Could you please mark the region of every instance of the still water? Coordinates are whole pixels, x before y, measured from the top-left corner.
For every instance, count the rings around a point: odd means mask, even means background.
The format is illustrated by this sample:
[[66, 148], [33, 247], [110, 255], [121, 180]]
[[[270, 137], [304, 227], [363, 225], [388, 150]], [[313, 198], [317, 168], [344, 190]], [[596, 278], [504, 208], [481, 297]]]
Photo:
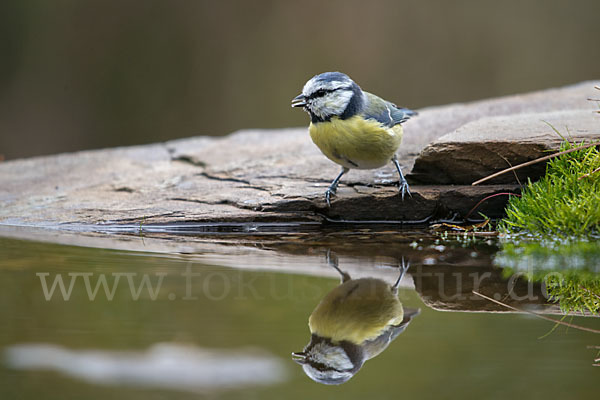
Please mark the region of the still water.
[[[491, 263], [498, 248], [494, 239], [443, 244], [429, 234], [414, 232], [345, 235], [341, 233], [225, 238], [221, 236], [165, 235], [125, 238], [149, 245], [154, 240], [211, 244], [216, 250], [194, 250], [193, 246], [186, 252], [147, 252], [101, 249], [13, 239], [0, 239], [0, 399], [100, 399], [111, 398], [146, 399], [274, 399], [338, 398], [342, 399], [443, 398], [530, 399], [597, 398], [600, 368], [593, 366], [600, 344], [599, 334], [559, 326], [526, 313], [507, 313], [505, 308], [472, 294], [476, 291], [521, 309], [558, 313], [558, 307], [547, 302], [543, 285], [529, 283], [520, 276], [508, 276]], [[334, 324], [337, 317], [344, 326], [367, 324], [393, 308], [397, 318], [389, 327], [384, 345], [370, 346], [371, 357], [342, 385], [332, 386], [315, 383], [292, 358], [292, 352], [301, 352], [311, 339], [308, 318], [323, 299], [329, 297], [329, 320], [320, 324]], [[597, 317], [569, 317], [564, 321], [599, 330]], [[339, 304], [363, 291], [373, 296], [355, 301], [350, 311]], [[323, 347], [317, 370], [338, 357]], [[398, 285], [397, 300], [391, 300], [392, 287], [400, 275], [403, 263], [409, 270]], [[350, 289], [339, 286], [342, 273], [350, 276]], [[340, 370], [351, 369], [341, 361], [335, 367]], [[351, 314], [354, 309], [363, 310], [357, 318]]]

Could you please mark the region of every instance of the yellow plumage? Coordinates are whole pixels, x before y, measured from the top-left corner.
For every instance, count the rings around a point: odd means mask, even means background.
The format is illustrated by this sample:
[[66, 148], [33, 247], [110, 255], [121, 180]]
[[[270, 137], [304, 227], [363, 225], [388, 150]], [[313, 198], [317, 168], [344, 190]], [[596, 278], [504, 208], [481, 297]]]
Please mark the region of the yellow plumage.
[[372, 119], [366, 119], [358, 114], [350, 118], [344, 120], [338, 117], [332, 117], [329, 122], [311, 123], [309, 129], [310, 135], [313, 141], [328, 158], [338, 164], [347, 168], [372, 169], [381, 167], [390, 162], [401, 142], [403, 131], [399, 124], [391, 128], [384, 127], [380, 122]]
[[323, 337], [329, 338], [335, 343], [345, 340], [359, 345], [366, 340], [376, 339], [389, 325], [396, 325], [402, 322], [404, 313], [402, 305], [397, 296], [391, 289], [390, 285], [381, 280], [372, 278], [365, 278], [361, 279], [350, 280], [337, 287], [327, 294], [312, 313], [309, 319], [310, 332]]

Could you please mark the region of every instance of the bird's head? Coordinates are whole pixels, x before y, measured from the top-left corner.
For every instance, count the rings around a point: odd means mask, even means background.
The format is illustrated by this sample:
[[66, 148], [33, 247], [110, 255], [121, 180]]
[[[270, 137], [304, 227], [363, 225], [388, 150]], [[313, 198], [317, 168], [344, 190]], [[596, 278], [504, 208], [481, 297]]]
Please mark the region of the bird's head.
[[313, 122], [320, 122], [329, 120], [332, 116], [337, 116], [343, 119], [348, 118], [360, 111], [364, 101], [364, 94], [358, 85], [348, 76], [340, 72], [326, 72], [315, 76], [308, 81], [304, 86], [302, 93], [292, 100], [292, 107], [303, 107], [311, 116]]
[[346, 342], [338, 344], [334, 344], [328, 339], [312, 334], [311, 341], [302, 352], [298, 352], [292, 353], [293, 360], [302, 366], [305, 373], [316, 382], [324, 384], [333, 385], [344, 383], [354, 376], [365, 362], [364, 355], [359, 346]]

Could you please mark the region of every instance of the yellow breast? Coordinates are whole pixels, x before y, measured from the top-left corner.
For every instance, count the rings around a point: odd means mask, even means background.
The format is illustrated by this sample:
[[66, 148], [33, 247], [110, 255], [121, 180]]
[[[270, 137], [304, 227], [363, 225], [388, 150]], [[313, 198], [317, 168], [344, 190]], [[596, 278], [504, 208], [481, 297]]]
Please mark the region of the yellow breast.
[[401, 125], [397, 125], [392, 128], [386, 128], [376, 121], [369, 119], [367, 120], [357, 115], [345, 120], [335, 117], [329, 121], [310, 124], [309, 130], [312, 140], [329, 159], [347, 168], [368, 169], [380, 168], [390, 162], [401, 141], [403, 132]]
[[376, 338], [390, 325], [398, 324], [403, 319], [403, 306], [388, 284], [378, 279], [368, 278], [347, 281], [327, 294], [309, 317], [309, 325], [311, 332], [323, 337], [329, 338], [334, 342], [347, 341], [357, 344]]

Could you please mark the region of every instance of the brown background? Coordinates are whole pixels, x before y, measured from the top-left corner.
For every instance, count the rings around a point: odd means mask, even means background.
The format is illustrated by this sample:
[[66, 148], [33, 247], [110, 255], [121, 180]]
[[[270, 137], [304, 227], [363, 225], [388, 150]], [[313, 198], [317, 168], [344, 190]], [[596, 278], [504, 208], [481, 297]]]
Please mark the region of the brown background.
[[196, 135], [222, 135], [238, 129], [298, 126], [308, 123], [306, 114], [290, 108], [290, 99], [298, 93], [306, 80], [317, 73], [329, 70], [345, 71], [363, 87], [399, 104], [414, 108], [522, 92], [599, 78], [600, 2], [596, 0], [494, 1], [357, 1], [190, 1], [76, 0], [34, 1], [10, 0], [0, 3], [0, 152], [6, 159], [90, 148], [146, 143]]

